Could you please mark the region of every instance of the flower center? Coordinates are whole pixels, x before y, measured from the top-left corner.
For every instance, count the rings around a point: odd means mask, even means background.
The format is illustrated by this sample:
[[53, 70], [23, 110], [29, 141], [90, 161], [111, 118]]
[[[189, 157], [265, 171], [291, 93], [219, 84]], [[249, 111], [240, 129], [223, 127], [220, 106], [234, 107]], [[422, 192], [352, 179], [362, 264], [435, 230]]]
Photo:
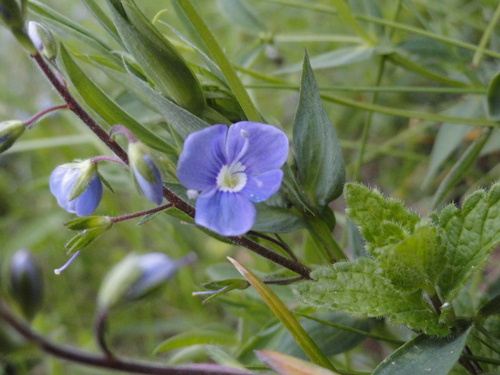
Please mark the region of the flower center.
[[247, 180], [247, 175], [243, 171], [247, 168], [240, 163], [241, 162], [237, 162], [230, 165], [224, 165], [221, 169], [218, 175], [216, 180], [217, 184], [219, 190], [223, 192], [238, 192], [243, 189], [246, 184]]

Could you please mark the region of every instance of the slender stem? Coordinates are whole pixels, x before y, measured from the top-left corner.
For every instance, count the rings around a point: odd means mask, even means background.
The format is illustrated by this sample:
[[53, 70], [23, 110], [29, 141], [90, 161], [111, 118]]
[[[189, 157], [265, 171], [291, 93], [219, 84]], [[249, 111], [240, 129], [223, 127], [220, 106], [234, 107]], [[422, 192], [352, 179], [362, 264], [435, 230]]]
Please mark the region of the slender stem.
[[250, 235], [255, 236], [266, 240], [278, 246], [286, 252], [293, 260], [298, 261], [298, 259], [295, 255], [287, 245], [266, 235], [253, 231], [251, 231], [247, 234]]
[[105, 340], [105, 336], [107, 317], [107, 311], [99, 311], [96, 318], [94, 326], [95, 333], [98, 345], [107, 358], [114, 361], [115, 357], [109, 348]]
[[472, 355], [462, 355], [462, 359], [463, 358], [476, 361], [477, 362], [487, 363], [489, 364], [500, 365], [500, 360], [496, 359], [483, 357]]
[[[128, 164], [128, 155], [117, 143], [111, 140], [109, 136], [78, 103], [71, 94], [65, 85], [59, 79], [44, 61], [40, 54], [36, 54], [31, 56], [58, 93], [68, 105], [69, 109], [73, 111], [106, 145], [109, 149], [117, 155], [124, 163]], [[289, 259], [266, 248], [245, 237], [228, 237], [228, 239], [237, 245], [243, 246], [257, 254], [302, 276], [309, 278], [310, 269], [299, 262]], [[194, 208], [165, 187], [163, 187], [163, 195], [165, 199], [173, 204], [173, 206], [182, 211], [193, 218], [195, 214]]]
[[101, 155], [101, 156], [92, 157], [91, 159], [90, 159], [93, 164], [95, 164], [102, 161], [106, 161], [118, 163], [128, 167], [128, 164], [127, 164], [119, 158]]
[[372, 38], [358, 22], [351, 11], [349, 7], [344, 0], [331, 0], [332, 4], [336, 9], [339, 16], [342, 20], [345, 23], [368, 45], [372, 46], [375, 44]]
[[263, 280], [264, 284], [269, 285], [286, 285], [305, 279], [301, 276], [299, 276], [297, 277], [284, 279], [274, 280]]
[[113, 224], [114, 223], [115, 223], [135, 218], [162, 211], [166, 209], [170, 208], [174, 205], [172, 203], [169, 203], [156, 207], [152, 209], [142, 211], [130, 214], [123, 215], [118, 217], [114, 217], [110, 218]]
[[60, 110], [63, 109], [69, 109], [69, 106], [66, 104], [61, 104], [63, 105], [59, 105], [48, 108], [34, 115], [24, 122], [24, 126], [26, 127], [30, 127], [31, 125], [42, 117], [54, 111]]
[[494, 14], [490, 22], [485, 30], [475, 53], [472, 60], [472, 65], [475, 69], [478, 66], [482, 58], [487, 44], [495, 27], [500, 19], [500, 3], [498, 3]]
[[248, 375], [248, 372], [216, 365], [208, 364], [201, 364], [182, 367], [157, 365], [151, 363], [131, 361], [117, 358], [111, 359], [101, 355], [97, 355], [54, 343], [34, 331], [27, 325], [16, 318], [4, 304], [0, 302], [0, 318], [23, 337], [38, 347], [46, 353], [62, 359], [90, 366], [137, 374], [170, 375], [216, 375], [220, 374], [235, 375]]
[[298, 315], [311, 320], [342, 330], [378, 340], [395, 344], [400, 345], [406, 344], [404, 343], [406, 342], [399, 340], [381, 336], [365, 331], [332, 322], [328, 321], [318, 318], [305, 314], [295, 311], [294, 314]]
[[125, 127], [121, 125], [115, 125], [110, 129], [109, 134], [112, 140], [115, 136], [115, 133], [120, 133], [126, 137], [129, 143], [133, 143], [137, 142], [137, 140], [133, 135], [130, 130]]

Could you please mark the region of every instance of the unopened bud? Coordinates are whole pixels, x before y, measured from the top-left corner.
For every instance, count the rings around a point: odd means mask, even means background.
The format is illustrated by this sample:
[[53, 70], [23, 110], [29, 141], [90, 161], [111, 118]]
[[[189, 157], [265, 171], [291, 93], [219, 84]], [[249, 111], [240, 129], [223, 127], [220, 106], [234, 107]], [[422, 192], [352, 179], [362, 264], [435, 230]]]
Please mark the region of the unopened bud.
[[0, 122], [0, 153], [4, 152], [12, 146], [20, 136], [24, 133], [25, 129], [23, 122], [15, 120]]
[[30, 21], [28, 25], [28, 34], [36, 49], [41, 53], [49, 60], [54, 60], [57, 55], [57, 45], [52, 34], [49, 29], [44, 26], [38, 22]]
[[140, 142], [132, 142], [134, 143], [129, 143], [128, 152], [130, 164], [133, 174], [134, 181], [138, 189], [148, 200], [157, 205], [161, 204], [163, 197], [163, 185], [160, 172], [154, 163], [152, 158], [148, 153], [147, 147]]
[[29, 251], [25, 249], [21, 249], [14, 253], [10, 261], [9, 276], [9, 292], [14, 301], [16, 302], [26, 319], [31, 320], [42, 307], [43, 299], [43, 281], [41, 271]]

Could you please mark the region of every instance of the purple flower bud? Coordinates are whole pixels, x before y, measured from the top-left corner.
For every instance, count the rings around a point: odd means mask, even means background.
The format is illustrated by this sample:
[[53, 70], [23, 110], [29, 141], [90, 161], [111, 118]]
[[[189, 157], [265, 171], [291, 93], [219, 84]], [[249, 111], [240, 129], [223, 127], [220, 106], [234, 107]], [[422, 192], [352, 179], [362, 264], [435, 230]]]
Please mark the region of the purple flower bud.
[[72, 163], [59, 166], [51, 173], [50, 180], [50, 190], [57, 200], [58, 204], [64, 209], [79, 216], [87, 216], [93, 213], [99, 204], [102, 197], [102, 184], [97, 174], [97, 167], [89, 159], [80, 163]]
[[138, 189], [148, 200], [157, 205], [161, 204], [163, 197], [163, 185], [160, 172], [149, 155], [147, 153], [146, 147], [140, 142], [129, 143], [128, 155], [129, 154], [130, 163], [133, 174], [134, 181]]

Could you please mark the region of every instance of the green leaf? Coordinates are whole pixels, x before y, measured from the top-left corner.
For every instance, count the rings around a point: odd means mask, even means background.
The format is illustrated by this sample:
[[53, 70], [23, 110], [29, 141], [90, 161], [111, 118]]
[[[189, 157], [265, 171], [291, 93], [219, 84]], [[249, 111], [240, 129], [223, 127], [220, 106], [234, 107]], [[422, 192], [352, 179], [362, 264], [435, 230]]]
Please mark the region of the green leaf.
[[478, 190], [464, 200], [461, 211], [453, 205], [449, 205], [443, 209], [440, 215], [438, 224], [442, 243], [441, 248], [445, 255], [447, 260], [444, 266], [444, 271], [439, 278], [438, 283], [445, 302], [451, 302], [458, 291], [470, 277], [480, 270], [488, 258], [491, 251], [500, 241], [500, 184], [498, 183], [491, 187], [490, 191]]
[[226, 329], [198, 329], [194, 331], [185, 332], [172, 336], [158, 345], [155, 349], [153, 353], [156, 354], [170, 350], [195, 345], [237, 345], [237, 339], [234, 332]]
[[[363, 46], [357, 46], [355, 47], [347, 47], [336, 49], [335, 50], [311, 57], [310, 61], [310, 65], [314, 70], [319, 69], [326, 69], [348, 65], [367, 60], [372, 57], [376, 48]], [[296, 64], [279, 70], [274, 74], [286, 74], [300, 71], [304, 64]]]
[[472, 328], [467, 326], [445, 337], [434, 337], [421, 334], [405, 344], [393, 353], [382, 362], [380, 364], [373, 373], [373, 375], [386, 375], [419, 374], [447, 375], [458, 360], [464, 347]]
[[[376, 2], [372, 0], [349, 0], [350, 7], [355, 14], [362, 14], [376, 18], [382, 19], [384, 18], [380, 9]], [[382, 38], [384, 29], [382, 25], [375, 23], [371, 22], [368, 27], [372, 35]]]
[[439, 317], [419, 291], [412, 293], [404, 293], [395, 288], [389, 281], [381, 275], [377, 264], [373, 259], [365, 258], [359, 258], [356, 263], [346, 262], [339, 262], [330, 267], [319, 268], [311, 273], [311, 278], [315, 281], [306, 281], [299, 284], [295, 287], [299, 296], [305, 304], [320, 308], [326, 308], [337, 311], [342, 310], [350, 314], [374, 317], [388, 316], [390, 321], [394, 324], [403, 324], [414, 330], [423, 330], [428, 334], [443, 336], [448, 333], [448, 328], [439, 322]]
[[271, 233], [285, 233], [300, 229], [305, 225], [301, 215], [294, 210], [270, 206], [265, 203], [256, 203], [255, 206], [257, 211], [257, 215], [252, 230]]
[[485, 303], [481, 307], [478, 312], [477, 317], [478, 319], [482, 320], [487, 317], [491, 315], [495, 315], [500, 313], [500, 295], [497, 295]]
[[228, 258], [235, 267], [256, 290], [264, 301], [293, 337], [297, 343], [312, 362], [316, 364], [335, 371], [335, 368], [318, 347], [316, 343], [311, 339], [307, 333], [291, 313], [286, 306], [276, 295], [272, 290], [250, 271], [233, 259]]
[[295, 118], [293, 133], [293, 142], [298, 173], [299, 182], [310, 199], [320, 211], [341, 194], [345, 180], [345, 167], [341, 149], [334, 128], [323, 107], [313, 73], [307, 55], [305, 55], [303, 69], [299, 102]]
[[500, 119], [500, 72], [493, 77], [488, 87], [487, 98], [487, 107], [489, 116], [493, 119], [499, 121]]
[[268, 31], [262, 20], [258, 16], [254, 10], [243, 0], [217, 0], [217, 4], [221, 14], [224, 17], [233, 25], [239, 28], [243, 31], [250, 34], [256, 35], [268, 33]]
[[[318, 343], [319, 348], [327, 356], [333, 356], [350, 350], [363, 342], [366, 338], [365, 336], [323, 324], [323, 323], [309, 319], [305, 320], [300, 319], [300, 323], [308, 333], [313, 340]], [[362, 318], [356, 318], [344, 313], [332, 313], [327, 316], [321, 316], [322, 319], [341, 325], [368, 332], [373, 327], [373, 320]], [[276, 350], [284, 354], [303, 359], [307, 359], [303, 352], [287, 332], [280, 342]]]
[[345, 212], [353, 222], [359, 226], [361, 233], [370, 246], [366, 246], [369, 253], [375, 248], [385, 246], [392, 242], [397, 242], [413, 232], [416, 224], [420, 222], [419, 216], [415, 213], [409, 210], [399, 201], [393, 198], [385, 199], [377, 189], [372, 190], [360, 184], [352, 183], [348, 183], [345, 187], [345, 191], [344, 195], [348, 208]]
[[255, 353], [260, 360], [280, 375], [338, 375], [338, 372], [333, 372], [324, 368], [306, 361], [287, 355], [278, 352], [266, 350], [256, 350]]
[[429, 291], [433, 295], [433, 287], [437, 278], [443, 269], [443, 265], [446, 260], [439, 246], [439, 241], [436, 228], [426, 225], [415, 229], [414, 233], [400, 242], [387, 246], [380, 250], [376, 260], [381, 266], [384, 271], [383, 275], [391, 281], [394, 286], [405, 291], [410, 292], [420, 288]]
[[87, 8], [101, 25], [119, 44], [123, 46], [123, 43], [113, 23], [109, 17], [95, 1], [96, 0], [81, 0]]
[[138, 77], [130, 70], [128, 65], [126, 65], [127, 70], [138, 88], [142, 91], [149, 101], [165, 119], [169, 125], [173, 128], [182, 141], [191, 133], [202, 129], [209, 126], [209, 124], [203, 120], [166, 98], [154, 90], [145, 82]]
[[[163, 95], [173, 100], [180, 106], [194, 113], [202, 113], [206, 106], [204, 95], [199, 81], [175, 47], [147, 20], [133, 2], [120, 3], [122, 7], [113, 5], [111, 1], [107, 0], [113, 21], [117, 30], [127, 49], [155, 86]], [[126, 16], [121, 12], [126, 11]]]
[[121, 124], [130, 130], [136, 137], [147, 145], [153, 148], [168, 154], [176, 154], [177, 150], [167, 142], [143, 126], [122, 109], [93, 82], [79, 67], [74, 61], [62, 44], [60, 50], [61, 59], [64, 65], [68, 77], [75, 87], [79, 94], [88, 106], [102, 118], [108, 125]]

